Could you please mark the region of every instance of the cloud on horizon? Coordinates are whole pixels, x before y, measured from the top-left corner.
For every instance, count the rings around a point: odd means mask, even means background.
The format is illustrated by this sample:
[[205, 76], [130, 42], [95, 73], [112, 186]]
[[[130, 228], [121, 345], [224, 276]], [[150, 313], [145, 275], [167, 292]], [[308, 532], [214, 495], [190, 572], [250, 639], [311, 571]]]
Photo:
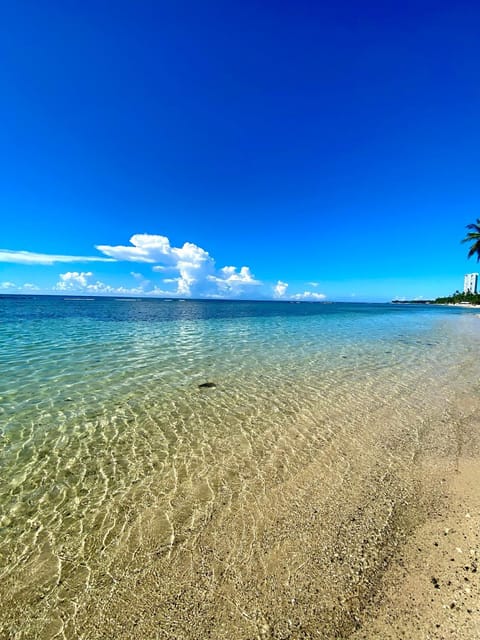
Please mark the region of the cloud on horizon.
[[176, 290], [168, 292], [168, 295], [190, 296], [195, 295], [203, 297], [214, 296], [220, 293], [224, 295], [239, 295], [244, 291], [243, 287], [262, 285], [260, 281], [255, 278], [248, 267], [243, 266], [239, 269], [233, 266], [226, 266], [220, 269], [216, 268], [214, 259], [202, 248], [190, 242], [186, 242], [180, 247], [173, 247], [166, 236], [150, 234], [134, 234], [130, 239], [130, 245], [96, 245], [97, 249], [106, 255], [117, 260], [138, 262], [152, 264], [153, 272], [173, 272], [173, 276], [163, 279], [164, 284], [176, 284]]
[[10, 291], [11, 293], [15, 292], [24, 291], [40, 291], [40, 287], [35, 284], [31, 283], [25, 283], [21, 285], [18, 285], [13, 282], [9, 281], [0, 282], [0, 291], [4, 290], [6, 291]]
[[[49, 288], [42, 287], [41, 291], [72, 292], [83, 292], [91, 294], [136, 295], [169, 297], [230, 298], [251, 296], [253, 290], [258, 298], [272, 298], [288, 300], [301, 300], [320, 301], [326, 298], [326, 294], [309, 291], [287, 295], [289, 284], [279, 279], [275, 285], [258, 280], [247, 265], [239, 267], [228, 265], [217, 269], [214, 258], [205, 250], [192, 242], [186, 242], [180, 247], [172, 246], [168, 237], [154, 234], [133, 234], [128, 245], [96, 245], [96, 249], [104, 255], [97, 256], [77, 256], [58, 254], [48, 254], [26, 251], [0, 250], [0, 261], [33, 266], [61, 263], [104, 262], [108, 263], [131, 262], [148, 265], [153, 274], [163, 274], [158, 284], [135, 270], [128, 273], [134, 281], [134, 286], [113, 286], [95, 278], [92, 271], [73, 270], [58, 274], [59, 280]], [[18, 286], [11, 281], [0, 282], [0, 290], [41, 290], [36, 284], [28, 283]], [[312, 287], [317, 287], [319, 283], [311, 282]]]
[[142, 287], [114, 287], [98, 280], [92, 282], [93, 272], [67, 272], [59, 275], [60, 280], [54, 285], [54, 290], [65, 292], [86, 292], [92, 294], [110, 294], [143, 295], [146, 293]]
[[325, 300], [327, 296], [322, 293], [313, 292], [309, 291], [305, 291], [302, 293], [298, 293], [290, 296], [290, 299], [295, 300], [303, 300], [318, 301]]
[[273, 288], [273, 294], [275, 298], [279, 298], [284, 297], [289, 286], [289, 284], [280, 280], [279, 280]]
[[25, 251], [17, 251], [4, 249], [0, 249], [0, 262], [30, 265], [52, 265], [56, 263], [94, 262], [114, 262], [113, 259], [100, 256], [78, 256], [64, 255], [48, 254]]

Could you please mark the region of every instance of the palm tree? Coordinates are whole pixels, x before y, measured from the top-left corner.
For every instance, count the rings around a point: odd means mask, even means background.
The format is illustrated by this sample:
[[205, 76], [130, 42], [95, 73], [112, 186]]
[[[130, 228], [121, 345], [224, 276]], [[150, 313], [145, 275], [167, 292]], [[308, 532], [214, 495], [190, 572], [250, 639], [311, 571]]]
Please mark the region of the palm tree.
[[470, 230], [466, 237], [461, 241], [463, 243], [468, 242], [472, 242], [471, 246], [468, 253], [468, 259], [474, 255], [478, 256], [477, 257], [477, 262], [480, 261], [480, 218], [477, 218], [476, 223], [473, 223], [466, 226], [466, 228]]

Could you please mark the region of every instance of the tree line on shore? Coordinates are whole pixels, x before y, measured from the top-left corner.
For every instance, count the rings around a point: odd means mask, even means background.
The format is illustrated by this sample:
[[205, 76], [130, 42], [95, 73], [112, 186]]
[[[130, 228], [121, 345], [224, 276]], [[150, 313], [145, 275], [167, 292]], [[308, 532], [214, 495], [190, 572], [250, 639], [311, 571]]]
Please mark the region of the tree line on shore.
[[[396, 303], [418, 303], [429, 304], [433, 303], [440, 304], [480, 304], [480, 293], [464, 292], [457, 291], [449, 296], [439, 297], [433, 300], [392, 300]], [[461, 242], [464, 243], [471, 243], [467, 257], [476, 256], [478, 263], [480, 260], [480, 218], [477, 218], [476, 223], [468, 224], [466, 227], [469, 231], [466, 236]]]
[[[474, 256], [478, 257], [476, 262], [480, 261], [480, 218], [477, 218], [476, 223], [468, 224], [466, 227], [469, 231], [466, 236], [461, 242], [464, 243], [471, 243], [467, 258]], [[436, 298], [433, 302], [440, 304], [480, 304], [480, 293], [464, 292], [457, 291], [449, 296]]]
[[456, 292], [449, 296], [441, 297], [437, 298], [432, 302], [439, 304], [480, 304], [480, 293], [461, 292], [457, 290]]

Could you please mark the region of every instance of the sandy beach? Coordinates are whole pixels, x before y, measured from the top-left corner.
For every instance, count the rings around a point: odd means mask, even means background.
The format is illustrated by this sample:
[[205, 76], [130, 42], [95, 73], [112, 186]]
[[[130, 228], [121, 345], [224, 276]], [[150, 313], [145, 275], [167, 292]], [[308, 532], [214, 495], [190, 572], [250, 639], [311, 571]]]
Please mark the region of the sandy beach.
[[[339, 442], [333, 439], [324, 456], [332, 461], [328, 472], [314, 461], [289, 481], [255, 496], [255, 505], [250, 503], [226, 519], [214, 512], [193, 546], [175, 548], [170, 556], [159, 557], [155, 570], [144, 573], [139, 581], [121, 584], [112, 601], [112, 608], [101, 618], [96, 614], [97, 629], [87, 625], [87, 637], [152, 638], [193, 640], [202, 637], [242, 640], [257, 639], [442, 640], [476, 640], [480, 630], [480, 582], [477, 564], [480, 558], [480, 433], [475, 401], [466, 393], [417, 431], [420, 444], [411, 458], [380, 465], [380, 458], [393, 446], [403, 450], [411, 436], [410, 430], [395, 434], [386, 427], [393, 418], [387, 404], [377, 411], [373, 422], [371, 411], [364, 431]], [[325, 492], [332, 476], [341, 480]], [[383, 439], [371, 438], [378, 428]], [[355, 483], [350, 483], [348, 473], [355, 475]]]
[[480, 458], [479, 439], [480, 421], [473, 412], [464, 424], [458, 458], [453, 473], [443, 474], [444, 460], [438, 460], [435, 474], [443, 490], [428, 511], [426, 521], [416, 528], [400, 548], [384, 574], [379, 591], [364, 611], [360, 629], [350, 636], [351, 640], [394, 640], [414, 638], [420, 640], [473, 640], [480, 637]]
[[480, 640], [480, 90], [480, 2], [155, 2], [12, 1], [2, 15], [2, 167], [0, 255], [0, 640]]
[[[333, 461], [328, 473], [314, 461], [282, 486], [251, 495], [256, 500], [225, 518], [221, 512], [212, 512], [201, 533], [188, 545], [181, 540], [167, 555], [159, 549], [157, 559], [146, 570], [120, 580], [115, 586], [109, 608], [100, 614], [94, 602], [81, 618], [81, 627], [88, 638], [152, 638], [193, 640], [202, 637], [242, 640], [260, 639], [447, 640], [476, 640], [479, 630], [479, 575], [476, 568], [480, 553], [478, 533], [480, 522], [479, 422], [467, 397], [463, 399], [465, 411], [452, 410], [436, 417], [419, 436], [422, 444], [408, 463], [375, 466], [375, 460], [393, 445], [404, 447], [410, 436], [406, 430], [400, 439], [382, 428], [384, 442], [369, 440], [370, 451], [358, 448], [366, 430], [350, 443], [333, 441], [325, 456]], [[375, 426], [386, 425], [390, 415], [386, 406], [376, 415]], [[346, 460], [357, 481], [350, 483], [343, 467]], [[341, 479], [325, 493], [325, 487], [333, 474]], [[154, 536], [153, 522], [148, 525]]]
[[[119, 319], [130, 312], [123, 303], [95, 303], [89, 323], [78, 322], [74, 305], [51, 301], [47, 307], [65, 316], [66, 334], [59, 340], [56, 322], [46, 321], [29, 370], [21, 356], [26, 328], [33, 332], [28, 345], [38, 340], [38, 323], [12, 323], [16, 343], [9, 334], [3, 346], [17, 375], [1, 377], [9, 420], [3, 432], [5, 481], [0, 485], [1, 525], [0, 638], [11, 640], [199, 640], [284, 640], [477, 639], [478, 629], [479, 429], [478, 319], [473, 314], [441, 309], [366, 308], [325, 306], [291, 318], [291, 304], [281, 319], [260, 304], [258, 317], [221, 319], [224, 306], [198, 305], [199, 322], [133, 324], [141, 338], [132, 342], [132, 323]], [[173, 313], [169, 304], [149, 308], [155, 319]], [[118, 321], [103, 322], [115, 312]]]
[[449, 303], [445, 306], [462, 308], [466, 309], [470, 308], [479, 309], [480, 305], [476, 304], [468, 303]]

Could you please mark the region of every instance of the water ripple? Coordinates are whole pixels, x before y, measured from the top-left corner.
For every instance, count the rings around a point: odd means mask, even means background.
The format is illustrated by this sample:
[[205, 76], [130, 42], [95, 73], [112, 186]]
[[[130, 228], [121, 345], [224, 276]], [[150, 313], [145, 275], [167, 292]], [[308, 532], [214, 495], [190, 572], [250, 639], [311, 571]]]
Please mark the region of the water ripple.
[[[164, 603], [161, 616], [172, 638], [179, 631], [169, 613], [169, 602], [182, 586], [194, 593], [200, 584], [207, 594], [220, 593], [226, 608], [255, 628], [269, 622], [239, 591], [242, 585], [257, 590], [275, 576], [291, 595], [307, 550], [312, 556], [311, 572], [328, 570], [310, 541], [321, 514], [324, 549], [341, 548], [338, 537], [348, 536], [346, 520], [338, 520], [339, 504], [346, 515], [362, 505], [364, 519], [375, 518], [378, 540], [389, 532], [400, 502], [416, 491], [410, 465], [424, 445], [429, 424], [438, 424], [466, 382], [479, 373], [471, 348], [477, 339], [478, 322], [472, 317], [430, 316], [397, 320], [367, 316], [336, 319], [317, 317], [193, 320], [159, 323], [109, 321], [100, 328], [93, 318], [37, 319], [30, 324], [7, 322], [0, 335], [0, 466], [3, 480], [0, 489], [0, 595], [3, 603], [0, 630], [10, 638], [88, 638], [109, 636], [108, 607], [121, 619], [121, 604], [130, 592], [129, 612], [146, 605], [147, 588], [160, 589]], [[311, 532], [293, 545], [291, 517], [299, 518], [299, 531]], [[392, 503], [383, 491], [374, 507], [370, 499], [380, 486], [391, 487]], [[350, 551], [356, 558], [374, 551], [359, 551], [360, 541], [353, 536]], [[198, 389], [204, 381], [215, 381], [216, 388]], [[351, 574], [340, 572], [339, 584]], [[156, 578], [163, 574], [161, 590]]]

